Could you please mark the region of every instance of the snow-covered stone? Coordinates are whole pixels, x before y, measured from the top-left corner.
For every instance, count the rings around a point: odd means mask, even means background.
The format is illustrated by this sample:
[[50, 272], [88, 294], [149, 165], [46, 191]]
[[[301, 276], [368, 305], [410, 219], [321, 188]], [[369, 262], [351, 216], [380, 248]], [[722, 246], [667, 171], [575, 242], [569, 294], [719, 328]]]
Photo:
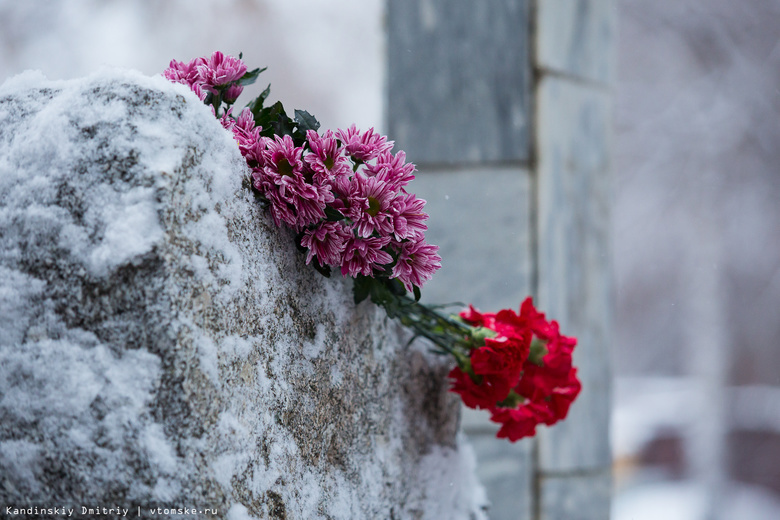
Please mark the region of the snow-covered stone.
[[405, 333], [371, 303], [352, 304], [351, 282], [338, 276], [326, 279], [305, 264], [288, 231], [275, 228], [245, 185], [247, 172], [234, 141], [201, 102], [182, 86], [128, 72], [105, 70], [82, 80], [55, 82], [28, 72], [0, 86], [0, 503], [5, 507], [88, 507], [213, 509], [217, 518], [328, 519], [365, 518], [481, 519], [484, 495], [475, 477], [472, 450], [458, 435], [458, 400], [446, 391], [446, 360], [428, 354], [424, 345], [407, 345]]

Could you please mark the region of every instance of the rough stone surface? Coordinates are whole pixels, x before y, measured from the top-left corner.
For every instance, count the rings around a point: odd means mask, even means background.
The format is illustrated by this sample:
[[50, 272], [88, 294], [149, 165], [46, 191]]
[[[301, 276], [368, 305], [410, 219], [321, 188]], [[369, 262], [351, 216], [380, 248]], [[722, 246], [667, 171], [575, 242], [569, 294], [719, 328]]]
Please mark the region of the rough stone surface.
[[353, 306], [350, 282], [339, 277], [326, 279], [304, 264], [287, 231], [276, 229], [242, 183], [246, 172], [234, 142], [202, 104], [181, 86], [128, 73], [106, 71], [83, 80], [51, 83], [35, 73], [17, 77], [0, 89], [0, 504], [22, 507], [41, 503], [77, 507], [189, 507], [214, 509], [204, 517], [289, 519], [336, 518], [482, 518], [481, 497], [470, 449], [458, 436], [458, 399], [445, 391], [448, 366], [414, 344], [406, 347], [404, 334], [370, 303]]
[[387, 3], [388, 30], [388, 129], [396, 142], [416, 164], [440, 164], [523, 161], [529, 158], [530, 100], [529, 0], [485, 0], [478, 2], [454, 2], [447, 0], [394, 0]]

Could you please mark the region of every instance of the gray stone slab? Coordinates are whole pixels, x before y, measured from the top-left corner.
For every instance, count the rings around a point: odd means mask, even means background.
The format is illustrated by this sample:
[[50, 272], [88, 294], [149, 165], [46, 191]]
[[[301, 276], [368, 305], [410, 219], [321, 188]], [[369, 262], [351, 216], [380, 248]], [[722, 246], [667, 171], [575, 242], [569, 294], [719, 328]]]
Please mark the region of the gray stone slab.
[[482, 435], [495, 436], [499, 429], [499, 425], [489, 420], [490, 415], [487, 411], [471, 409], [463, 406], [461, 412], [461, 428], [469, 435]]
[[520, 303], [530, 292], [531, 253], [530, 244], [530, 192], [528, 171], [520, 168], [482, 168], [437, 172], [420, 172], [408, 188], [427, 201], [426, 210], [430, 216], [426, 237], [429, 242], [439, 245], [443, 266], [423, 288], [423, 300], [432, 303], [445, 303], [459, 301], [472, 304], [485, 311], [497, 311], [503, 308], [518, 308]]
[[611, 474], [609, 468], [603, 471], [569, 476], [541, 477], [541, 498], [539, 520], [608, 520], [610, 516], [611, 486]]
[[537, 2], [536, 17], [536, 61], [541, 67], [578, 76], [582, 78], [607, 84], [613, 82], [615, 71], [615, 50], [617, 12], [615, 0], [545, 0]]
[[477, 453], [477, 474], [481, 482], [485, 486], [489, 503], [488, 515], [491, 520], [528, 520], [532, 519], [533, 503], [533, 481], [534, 475], [532, 454], [534, 439], [524, 439], [511, 445], [504, 439], [497, 439], [491, 434], [469, 434], [468, 438]]
[[219, 518], [364, 519], [385, 518], [483, 518], [473, 460], [458, 436], [458, 398], [447, 391], [448, 361], [411, 345], [379, 308], [368, 302], [354, 306], [350, 281], [337, 275], [326, 279], [305, 264], [289, 230], [276, 228], [242, 181], [249, 172], [233, 139], [192, 92], [164, 80], [111, 70], [81, 80], [50, 82], [34, 72], [0, 86], [0, 499], [4, 506], [208, 508]]
[[540, 82], [538, 96], [538, 227], [538, 303], [549, 317], [559, 321], [564, 334], [578, 336], [578, 346], [573, 356], [584, 388], [565, 421], [540, 432], [540, 461], [542, 469], [559, 471], [607, 466], [611, 460], [608, 431], [610, 392], [610, 355], [612, 300], [610, 230], [610, 206], [609, 141], [611, 114], [609, 93], [603, 90], [548, 76]]
[[529, 107], [530, 76], [529, 35], [529, 0], [483, 0], [478, 2], [442, 0], [394, 0], [387, 3], [388, 31], [388, 126], [390, 135], [415, 163], [420, 164], [526, 160], [529, 156], [529, 129], [531, 122]]

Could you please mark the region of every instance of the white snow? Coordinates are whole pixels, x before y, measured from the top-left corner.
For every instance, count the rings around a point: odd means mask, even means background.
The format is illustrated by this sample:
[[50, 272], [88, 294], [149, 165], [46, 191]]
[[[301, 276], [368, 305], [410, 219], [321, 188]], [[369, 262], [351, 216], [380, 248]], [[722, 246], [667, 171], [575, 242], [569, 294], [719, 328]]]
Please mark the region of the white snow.
[[[30, 87], [58, 89], [58, 95], [48, 103], [43, 100], [36, 115], [26, 118], [23, 130], [10, 138], [9, 149], [14, 152], [0, 161], [0, 189], [12, 195], [0, 218], [11, 218], [25, 213], [27, 220], [35, 219], [39, 226], [60, 228], [57, 235], [60, 245], [84, 259], [93, 275], [106, 276], [116, 268], [148, 253], [163, 237], [158, 211], [160, 206], [155, 197], [155, 187], [162, 179], [151, 178], [152, 186], [127, 186], [117, 189], [107, 185], [88, 187], [93, 203], [86, 208], [82, 223], [71, 221], [54, 202], [56, 195], [54, 186], [73, 171], [73, 162], [81, 160], [70, 149], [74, 132], [70, 114], [78, 114], [82, 125], [108, 120], [120, 121], [127, 117], [124, 106], [116, 100], [98, 103], [80, 93], [91, 85], [98, 87], [110, 84], [119, 89], [123, 83], [184, 95], [194, 104], [186, 124], [167, 125], [161, 122], [142, 124], [139, 132], [155, 138], [130, 140], [123, 132], [110, 142], [119, 157], [134, 154], [147, 160], [148, 172], [168, 171], [181, 162], [184, 152], [181, 132], [191, 132], [192, 136], [204, 135], [200, 129], [213, 119], [208, 109], [184, 86], [172, 84], [161, 77], [147, 77], [135, 72], [105, 68], [85, 78], [68, 82], [45, 80], [39, 72], [24, 73], [0, 86], [0, 96], [24, 95]], [[228, 293], [241, 282], [241, 256], [227, 238], [224, 220], [205, 208], [213, 208], [215, 200], [225, 200], [241, 180], [233, 174], [235, 163], [219, 164], [212, 159], [205, 166], [214, 173], [209, 191], [191, 189], [190, 195], [204, 214], [193, 226], [192, 232], [204, 241], [204, 246], [216, 248], [225, 256], [217, 278]], [[215, 150], [236, 148], [228, 132], [218, 130], [195, 145]], [[16, 114], [6, 113], [0, 107], [0, 117], [17, 118]], [[38, 168], [30, 168], [29, 161], [37, 161]], [[160, 130], [177, 128], [180, 133]], [[230, 160], [241, 160], [236, 152]]]
[[249, 512], [245, 506], [237, 503], [232, 505], [228, 511], [227, 516], [228, 520], [255, 520], [255, 517], [249, 514]]
[[[438, 446], [420, 462], [420, 472], [419, 481], [430, 484], [424, 490], [423, 510], [426, 518], [433, 520], [447, 518], [454, 520], [487, 520], [487, 497], [483, 487], [476, 477], [476, 458], [471, 446], [467, 442], [461, 433], [457, 440], [457, 450]], [[464, 495], [463, 490], [469, 490]]]
[[149, 188], [139, 188], [127, 193], [120, 194], [117, 203], [103, 206], [103, 218], [106, 223], [103, 240], [89, 253], [89, 262], [93, 272], [99, 275], [104, 275], [114, 268], [125, 263], [150, 251], [155, 244], [163, 238], [163, 232], [158, 220], [154, 198], [154, 191]]
[[21, 480], [23, 484], [29, 486], [35, 492], [39, 491], [40, 487], [35, 470], [42, 454], [42, 446], [25, 440], [11, 440], [0, 443], [0, 467], [7, 468], [9, 472], [15, 475], [17, 479]]

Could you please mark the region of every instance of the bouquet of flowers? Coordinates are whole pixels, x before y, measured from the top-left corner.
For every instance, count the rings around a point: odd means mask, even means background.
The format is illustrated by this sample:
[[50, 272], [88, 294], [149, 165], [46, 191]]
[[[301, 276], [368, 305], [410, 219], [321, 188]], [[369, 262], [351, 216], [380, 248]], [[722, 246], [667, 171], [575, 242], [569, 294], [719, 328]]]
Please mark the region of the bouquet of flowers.
[[502, 424], [497, 436], [512, 441], [535, 434], [537, 424], [551, 425], [566, 417], [571, 404], [581, 389], [571, 357], [577, 339], [560, 334], [557, 322], [547, 320], [527, 298], [517, 313], [509, 309], [483, 314], [471, 306], [456, 316], [440, 312], [445, 306], [420, 304], [420, 289], [442, 265], [437, 246], [425, 242], [425, 201], [406, 190], [416, 170], [403, 151], [393, 152], [394, 143], [371, 129], [363, 132], [354, 127], [319, 133], [319, 122], [306, 111], [296, 109], [290, 119], [280, 101], [266, 107], [270, 86], [235, 115], [233, 106], [245, 86], [254, 82], [264, 69], [248, 70], [242, 59], [216, 52], [209, 57], [200, 57], [187, 62], [172, 61], [163, 74], [169, 80], [187, 85], [212, 111], [226, 130], [231, 131], [251, 173], [247, 185], [265, 206], [276, 225], [293, 228], [297, 245], [306, 255], [305, 261], [327, 277], [335, 267], [354, 280], [354, 297], [356, 304], [368, 298], [421, 337], [429, 339], [435, 351], [453, 357], [456, 365], [449, 374], [452, 392], [459, 394], [467, 407], [489, 410], [492, 421]]

